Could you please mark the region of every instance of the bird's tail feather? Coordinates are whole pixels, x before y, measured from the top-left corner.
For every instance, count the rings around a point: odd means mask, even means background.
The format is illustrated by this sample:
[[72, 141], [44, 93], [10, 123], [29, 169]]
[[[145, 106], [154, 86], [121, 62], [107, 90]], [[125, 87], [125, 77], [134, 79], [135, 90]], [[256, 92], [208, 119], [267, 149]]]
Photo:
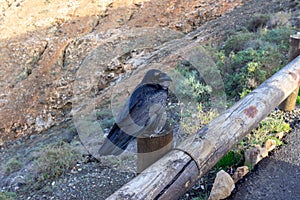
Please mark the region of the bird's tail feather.
[[105, 140], [103, 144], [99, 150], [99, 154], [104, 156], [109, 155], [118, 155], [122, 153], [127, 147], [128, 145], [134, 138], [133, 136], [129, 135], [124, 132], [115, 124], [111, 130], [109, 134]]

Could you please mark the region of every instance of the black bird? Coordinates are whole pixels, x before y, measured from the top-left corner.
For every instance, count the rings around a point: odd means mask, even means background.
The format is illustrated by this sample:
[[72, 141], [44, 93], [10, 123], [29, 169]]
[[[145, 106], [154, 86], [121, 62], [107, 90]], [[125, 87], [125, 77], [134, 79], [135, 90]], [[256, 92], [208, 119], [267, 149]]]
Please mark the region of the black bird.
[[150, 69], [145, 75], [141, 82], [134, 90], [132, 94], [116, 118], [116, 121], [104, 142], [99, 151], [99, 155], [118, 155], [125, 150], [130, 142], [140, 135], [151, 134], [158, 134], [162, 132], [166, 123], [167, 118], [167, 114], [165, 110], [167, 104], [168, 92], [168, 87], [172, 79], [165, 73], [156, 69]]

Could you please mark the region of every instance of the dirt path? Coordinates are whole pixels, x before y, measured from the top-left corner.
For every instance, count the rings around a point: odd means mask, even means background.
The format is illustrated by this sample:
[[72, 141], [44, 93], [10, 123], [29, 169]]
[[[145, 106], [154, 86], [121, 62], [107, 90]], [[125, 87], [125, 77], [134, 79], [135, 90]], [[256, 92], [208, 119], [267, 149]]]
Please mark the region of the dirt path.
[[300, 142], [300, 117], [299, 115], [294, 119], [293, 126], [293, 130], [286, 136], [285, 141], [285, 145], [278, 149], [269, 157], [265, 159], [255, 167], [255, 170], [243, 179], [239, 185], [238, 183], [236, 190], [228, 200], [272, 199], [277, 200], [289, 199], [292, 200], [300, 200], [300, 150], [299, 146]]

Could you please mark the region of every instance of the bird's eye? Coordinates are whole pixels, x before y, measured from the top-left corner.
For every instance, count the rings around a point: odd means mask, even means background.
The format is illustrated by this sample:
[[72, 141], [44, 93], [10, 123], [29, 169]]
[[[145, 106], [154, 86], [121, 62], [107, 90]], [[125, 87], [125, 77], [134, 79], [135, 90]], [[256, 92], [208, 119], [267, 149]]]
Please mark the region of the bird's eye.
[[159, 72], [155, 72], [154, 74], [155, 76], [159, 76], [160, 73]]

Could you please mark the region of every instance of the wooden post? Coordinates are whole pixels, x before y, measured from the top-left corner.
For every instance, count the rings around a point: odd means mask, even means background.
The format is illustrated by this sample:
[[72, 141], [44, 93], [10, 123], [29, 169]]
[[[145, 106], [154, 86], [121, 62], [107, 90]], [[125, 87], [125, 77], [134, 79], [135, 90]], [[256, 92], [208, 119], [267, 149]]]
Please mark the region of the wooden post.
[[[290, 38], [290, 48], [289, 57], [289, 61], [291, 61], [297, 57], [299, 54], [300, 56], [300, 33], [295, 34], [297, 35], [292, 35]], [[295, 109], [296, 101], [298, 95], [299, 89], [299, 87], [297, 87], [291, 94], [288, 98], [283, 101], [279, 106], [279, 110], [280, 109], [284, 111], [291, 111]]]
[[298, 57], [246, 96], [207, 125], [194, 134], [189, 137], [177, 147], [146, 169], [140, 174], [109, 197], [108, 200], [133, 199], [137, 200], [150, 199], [177, 199], [196, 183], [194, 182], [206, 173], [233, 147], [263, 119], [272, 111], [298, 87], [300, 83], [300, 55]]
[[137, 168], [137, 172], [140, 173], [149, 166], [155, 162], [162, 157], [172, 149], [173, 145], [173, 131], [169, 131], [167, 134], [150, 137], [142, 137], [137, 139], [137, 149], [138, 153]]

